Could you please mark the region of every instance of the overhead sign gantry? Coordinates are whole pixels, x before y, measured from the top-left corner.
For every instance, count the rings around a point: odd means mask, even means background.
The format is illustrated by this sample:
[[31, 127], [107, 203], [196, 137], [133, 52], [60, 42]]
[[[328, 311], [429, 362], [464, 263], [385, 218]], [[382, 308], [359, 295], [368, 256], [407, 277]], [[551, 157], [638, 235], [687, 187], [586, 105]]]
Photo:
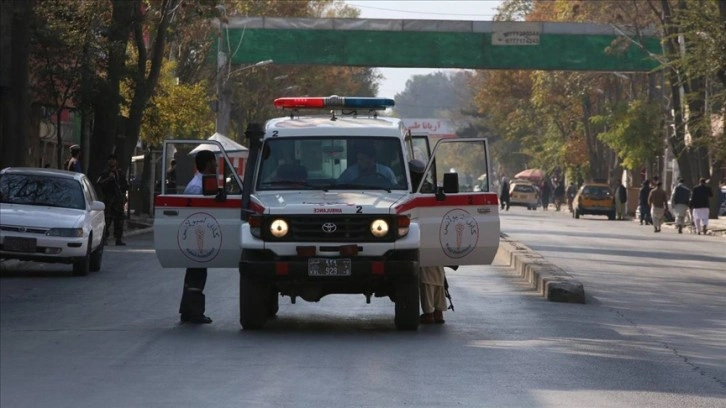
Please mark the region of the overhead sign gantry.
[[229, 50], [232, 64], [247, 64], [271, 58], [277, 64], [298, 64], [394, 67], [554, 70], [635, 72], [655, 70], [659, 64], [654, 57], [662, 52], [659, 38], [653, 35], [637, 38], [637, 44], [630, 35], [613, 26], [589, 23], [461, 21], [443, 20], [348, 19], [248, 17], [230, 17], [228, 22], [221, 24], [216, 20], [224, 44], [222, 50]]

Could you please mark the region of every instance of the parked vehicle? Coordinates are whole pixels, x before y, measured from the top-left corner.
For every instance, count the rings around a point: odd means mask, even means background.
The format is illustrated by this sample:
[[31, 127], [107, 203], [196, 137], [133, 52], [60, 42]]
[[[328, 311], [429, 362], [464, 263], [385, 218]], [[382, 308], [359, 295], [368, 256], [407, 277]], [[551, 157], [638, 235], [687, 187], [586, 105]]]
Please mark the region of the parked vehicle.
[[510, 206], [525, 206], [529, 210], [536, 210], [539, 200], [539, 189], [531, 182], [527, 180], [517, 179], [511, 181], [510, 186]]
[[89, 271], [98, 271], [101, 267], [104, 245], [103, 241], [105, 228], [104, 203], [99, 200], [91, 183], [84, 174], [52, 169], [28, 168], [7, 168], [0, 171], [0, 258], [53, 263], [72, 263], [74, 275], [87, 275]]

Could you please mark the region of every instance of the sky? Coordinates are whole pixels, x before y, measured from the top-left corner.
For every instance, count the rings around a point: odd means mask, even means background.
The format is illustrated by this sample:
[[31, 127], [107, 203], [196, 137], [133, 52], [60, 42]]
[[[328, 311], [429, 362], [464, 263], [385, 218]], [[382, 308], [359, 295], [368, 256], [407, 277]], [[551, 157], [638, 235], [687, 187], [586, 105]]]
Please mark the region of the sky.
[[[448, 1], [428, 0], [424, 1], [414, 0], [395, 1], [391, 0], [344, 0], [348, 4], [361, 10], [360, 18], [411, 19], [456, 20], [491, 21], [496, 13], [496, 8], [503, 0], [488, 0]], [[449, 72], [455, 69], [399, 68], [379, 68], [380, 73], [385, 77], [379, 87], [379, 96], [393, 98], [397, 93], [401, 93], [405, 88], [406, 81], [414, 75], [425, 75], [439, 71]]]

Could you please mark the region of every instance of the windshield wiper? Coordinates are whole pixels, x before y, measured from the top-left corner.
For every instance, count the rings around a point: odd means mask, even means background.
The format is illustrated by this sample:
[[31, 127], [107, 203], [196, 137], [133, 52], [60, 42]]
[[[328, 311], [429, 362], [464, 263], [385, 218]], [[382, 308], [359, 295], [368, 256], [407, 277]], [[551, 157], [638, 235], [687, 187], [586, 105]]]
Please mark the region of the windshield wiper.
[[391, 192], [391, 188], [378, 185], [361, 184], [355, 183], [340, 183], [342, 184], [337, 184], [329, 186], [330, 188], [337, 189], [352, 189], [373, 190], [383, 190], [389, 193]]

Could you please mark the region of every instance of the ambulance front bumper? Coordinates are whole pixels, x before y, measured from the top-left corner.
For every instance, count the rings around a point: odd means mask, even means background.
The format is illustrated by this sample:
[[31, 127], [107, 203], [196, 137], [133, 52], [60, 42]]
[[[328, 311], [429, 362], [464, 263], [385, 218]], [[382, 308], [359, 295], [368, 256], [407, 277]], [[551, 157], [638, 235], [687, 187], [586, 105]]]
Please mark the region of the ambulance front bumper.
[[243, 252], [239, 267], [239, 275], [270, 280], [293, 280], [324, 281], [328, 280], [363, 281], [379, 278], [418, 277], [418, 250], [392, 251], [383, 257], [296, 257], [278, 257], [270, 251], [247, 250]]

